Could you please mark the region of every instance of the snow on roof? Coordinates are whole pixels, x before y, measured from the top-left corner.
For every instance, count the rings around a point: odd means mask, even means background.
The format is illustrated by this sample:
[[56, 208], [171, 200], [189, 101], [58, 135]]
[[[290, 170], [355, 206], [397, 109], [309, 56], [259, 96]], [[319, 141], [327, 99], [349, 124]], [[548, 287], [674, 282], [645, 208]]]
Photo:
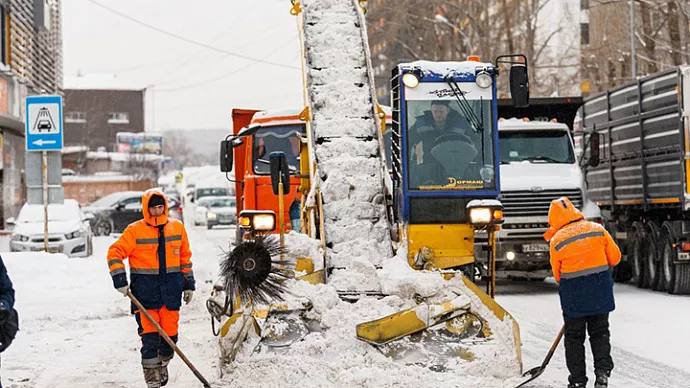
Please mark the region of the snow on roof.
[[78, 76], [64, 76], [64, 89], [83, 90], [134, 90], [139, 91], [145, 89], [147, 85], [143, 85], [122, 79], [118, 79], [115, 75], [109, 74], [92, 74], [94, 75]]
[[399, 64], [399, 66], [418, 66], [422, 68], [422, 70], [442, 75], [447, 74], [450, 70], [454, 70], [458, 73], [469, 73], [474, 75], [476, 68], [483, 67], [494, 68], [493, 64], [473, 61], [463, 61], [459, 62], [449, 61], [432, 61], [421, 60], [412, 62]]
[[109, 159], [114, 161], [123, 162], [128, 161], [132, 159], [136, 160], [149, 161], [159, 161], [165, 158], [163, 155], [151, 154], [136, 154], [113, 152], [96, 151], [92, 151], [87, 153], [87, 158], [92, 159]]
[[83, 145], [79, 146], [69, 146], [63, 147], [62, 151], [62, 154], [68, 154], [82, 152], [86, 152], [90, 149], [88, 148], [90, 147]]
[[272, 110], [266, 110], [255, 113], [250, 123], [261, 123], [267, 125], [271, 125], [300, 124], [304, 123], [297, 117], [300, 114], [302, 109], [276, 109]]
[[66, 183], [69, 182], [109, 182], [116, 181], [121, 182], [136, 181], [138, 177], [131, 175], [118, 174], [116, 175], [78, 175], [62, 176], [62, 181]]
[[536, 120], [526, 121], [516, 118], [511, 118], [509, 119], [499, 119], [498, 126], [499, 131], [504, 130], [559, 130], [568, 131], [569, 129], [567, 125], [563, 123], [547, 121], [538, 121]]

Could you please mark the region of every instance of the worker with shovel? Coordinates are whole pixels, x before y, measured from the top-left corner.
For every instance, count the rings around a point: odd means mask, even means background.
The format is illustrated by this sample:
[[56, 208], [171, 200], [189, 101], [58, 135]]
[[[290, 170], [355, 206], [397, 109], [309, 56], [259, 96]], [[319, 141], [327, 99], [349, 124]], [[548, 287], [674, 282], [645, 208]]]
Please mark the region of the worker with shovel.
[[614, 366], [611, 354], [609, 323], [609, 313], [614, 310], [613, 281], [609, 269], [620, 262], [621, 252], [612, 238], [602, 225], [592, 222], [586, 221], [582, 213], [564, 196], [551, 202], [548, 217], [550, 227], [544, 236], [550, 243], [550, 259], [555, 280], [560, 283], [559, 293], [565, 326], [566, 363], [570, 373], [568, 388], [584, 388], [587, 382], [584, 345], [585, 333], [589, 333], [596, 377], [595, 388], [604, 388], [608, 386], [608, 379]]
[[[114, 287], [124, 295], [132, 299], [132, 311], [135, 315], [142, 344], [141, 352], [143, 371], [148, 388], [158, 388], [167, 384], [168, 378], [167, 366], [174, 354], [173, 348], [155, 327], [159, 326], [174, 344], [178, 338], [179, 311], [182, 298], [187, 305], [192, 299], [195, 282], [192, 270], [191, 253], [185, 227], [180, 221], [167, 218], [168, 205], [163, 193], [154, 189], [145, 192], [142, 198], [142, 210], [144, 218], [129, 225], [118, 240], [109, 248], [107, 260]], [[125, 268], [123, 261], [129, 257], [131, 288], [127, 281]]]

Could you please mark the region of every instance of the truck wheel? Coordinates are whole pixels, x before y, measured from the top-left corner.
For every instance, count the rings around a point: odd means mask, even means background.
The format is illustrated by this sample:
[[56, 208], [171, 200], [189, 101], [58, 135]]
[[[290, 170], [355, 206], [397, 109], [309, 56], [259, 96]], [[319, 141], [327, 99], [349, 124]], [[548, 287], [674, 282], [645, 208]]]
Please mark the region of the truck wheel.
[[656, 291], [662, 290], [663, 286], [659, 257], [660, 257], [661, 232], [659, 226], [654, 222], [651, 221], [647, 223], [647, 233], [645, 237], [644, 253], [645, 257], [645, 275], [648, 281], [649, 287]]
[[633, 268], [633, 278], [636, 285], [640, 288], [647, 288], [644, 266], [643, 248], [644, 246], [644, 225], [638, 222], [632, 224], [630, 240], [629, 242], [630, 247], [628, 256]]
[[626, 283], [630, 281], [633, 277], [633, 269], [631, 264], [628, 260], [624, 261], [622, 260], [618, 265], [614, 267], [612, 275], [615, 282], [622, 283]]

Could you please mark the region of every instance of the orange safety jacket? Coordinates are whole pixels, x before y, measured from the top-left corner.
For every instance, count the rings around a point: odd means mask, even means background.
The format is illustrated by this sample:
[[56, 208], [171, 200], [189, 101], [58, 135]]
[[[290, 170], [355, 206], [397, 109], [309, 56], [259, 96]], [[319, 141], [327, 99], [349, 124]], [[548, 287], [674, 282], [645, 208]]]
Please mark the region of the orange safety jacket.
[[165, 198], [164, 194], [157, 189], [146, 190], [142, 198], [142, 210], [144, 218], [129, 225], [118, 240], [109, 248], [107, 261], [114, 286], [117, 288], [128, 285], [127, 281], [124, 260], [129, 259], [131, 290], [135, 297], [148, 309], [158, 309], [164, 306], [170, 310], [180, 310], [182, 290], [195, 290], [195, 285], [188, 239], [184, 225], [180, 221], [168, 218], [168, 204], [166, 199], [164, 214], [158, 217], [151, 217], [148, 207], [149, 201], [154, 194]]
[[564, 314], [570, 317], [578, 317], [602, 314], [612, 311], [615, 307], [613, 296], [613, 282], [609, 269], [620, 262], [621, 252], [611, 236], [602, 225], [585, 220], [584, 216], [565, 196], [551, 202], [548, 217], [550, 227], [543, 237], [550, 242], [550, 260], [555, 280], [560, 282], [559, 293]]

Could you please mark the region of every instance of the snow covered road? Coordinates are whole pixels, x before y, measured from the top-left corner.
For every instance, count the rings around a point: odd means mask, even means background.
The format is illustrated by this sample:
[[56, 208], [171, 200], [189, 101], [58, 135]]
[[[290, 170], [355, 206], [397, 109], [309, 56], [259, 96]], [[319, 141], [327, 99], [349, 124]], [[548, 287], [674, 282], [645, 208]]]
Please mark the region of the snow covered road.
[[[143, 387], [136, 323], [129, 313], [129, 303], [113, 289], [105, 260], [105, 253], [113, 237], [96, 238], [94, 257], [83, 259], [69, 259], [62, 255], [1, 253], [16, 288], [21, 331], [14, 343], [2, 356], [1, 376], [5, 387], [49, 388], [84, 387]], [[617, 310], [611, 316], [613, 355], [616, 366], [610, 385], [614, 388], [658, 387], [663, 388], [687, 387], [690, 381], [690, 337], [683, 335], [690, 322], [690, 298], [616, 285]], [[214, 281], [220, 248], [226, 248], [235, 231], [229, 229], [207, 229], [188, 227], [198, 288], [193, 303], [182, 308], [179, 346], [207, 379], [217, 381], [218, 374], [216, 341], [211, 332], [208, 315], [204, 303]], [[525, 369], [539, 365], [561, 325], [556, 284], [547, 282], [531, 283], [503, 282], [498, 285], [498, 300], [520, 323]], [[545, 373], [532, 387], [547, 388], [565, 387], [567, 377], [562, 344]], [[192, 387], [201, 386], [177, 356], [172, 365], [170, 387]], [[453, 377], [448, 375], [448, 386], [453, 386]], [[284, 373], [275, 365], [275, 374]]]

